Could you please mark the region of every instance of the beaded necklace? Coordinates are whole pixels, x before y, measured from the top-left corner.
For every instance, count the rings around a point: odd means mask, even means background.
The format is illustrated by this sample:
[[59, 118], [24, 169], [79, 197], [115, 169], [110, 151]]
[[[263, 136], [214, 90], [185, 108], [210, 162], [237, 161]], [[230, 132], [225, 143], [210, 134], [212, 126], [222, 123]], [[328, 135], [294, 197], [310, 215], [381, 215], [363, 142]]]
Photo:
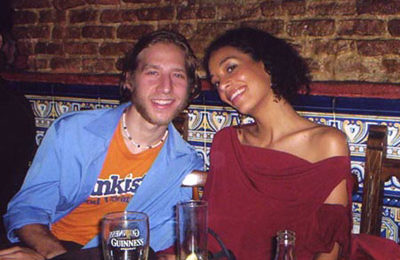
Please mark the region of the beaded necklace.
[[125, 136], [135, 147], [140, 148], [145, 147], [145, 149], [149, 149], [154, 148], [158, 146], [164, 142], [168, 134], [168, 130], [167, 128], [163, 136], [158, 142], [153, 145], [143, 145], [136, 143], [130, 135], [127, 129], [126, 122], [126, 111], [123, 112], [122, 121], [122, 128]]

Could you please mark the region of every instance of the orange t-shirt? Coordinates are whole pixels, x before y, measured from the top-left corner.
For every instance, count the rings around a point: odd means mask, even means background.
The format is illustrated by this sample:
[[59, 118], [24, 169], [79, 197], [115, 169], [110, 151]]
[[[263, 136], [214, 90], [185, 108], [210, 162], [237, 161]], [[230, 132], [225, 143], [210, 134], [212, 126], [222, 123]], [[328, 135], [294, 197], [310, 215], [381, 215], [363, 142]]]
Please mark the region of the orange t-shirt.
[[124, 211], [127, 205], [138, 189], [144, 177], [161, 149], [162, 145], [149, 149], [138, 154], [132, 154], [125, 145], [121, 131], [121, 121], [114, 134], [110, 144], [102, 170], [92, 192], [85, 202], [81, 204], [57, 222], [52, 225], [51, 231], [59, 240], [72, 241], [84, 245], [100, 232], [100, 219], [107, 213], [117, 211]]

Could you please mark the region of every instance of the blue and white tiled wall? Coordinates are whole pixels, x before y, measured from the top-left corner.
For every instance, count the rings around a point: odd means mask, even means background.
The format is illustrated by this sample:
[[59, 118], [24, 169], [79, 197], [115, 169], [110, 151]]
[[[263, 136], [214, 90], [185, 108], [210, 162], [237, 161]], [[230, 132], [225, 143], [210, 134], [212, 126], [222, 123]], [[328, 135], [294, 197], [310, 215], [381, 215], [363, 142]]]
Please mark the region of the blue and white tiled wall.
[[[354, 232], [358, 232], [362, 191], [362, 185], [364, 174], [364, 162], [366, 143], [368, 132], [368, 126], [374, 124], [383, 124], [388, 125], [389, 132], [387, 153], [389, 157], [400, 159], [400, 101], [394, 100], [365, 99], [359, 98], [341, 98], [309, 96], [299, 99], [294, 105], [297, 111], [303, 116], [315, 122], [336, 127], [347, 135], [352, 159], [352, 172], [358, 176], [360, 187], [358, 192], [353, 195], [353, 204]], [[80, 110], [94, 109], [118, 106], [116, 87], [109, 86], [107, 91], [101, 90], [102, 86], [97, 88], [84, 86], [56, 86], [50, 83], [46, 91], [46, 86], [37, 87], [40, 83], [26, 84], [22, 87], [16, 82], [11, 84], [12, 88], [17, 84], [19, 89], [23, 91], [32, 105], [36, 119], [37, 133], [37, 143], [39, 144], [47, 129], [55, 118], [66, 112]], [[201, 96], [195, 100], [188, 110], [189, 114], [189, 132], [188, 137], [189, 141], [204, 158], [205, 166], [208, 167], [209, 163], [208, 157], [211, 144], [215, 132], [226, 126], [239, 124], [252, 119], [240, 117], [237, 112], [221, 103], [215, 93], [209, 92], [203, 92]], [[400, 228], [400, 180], [392, 179], [385, 184], [385, 196], [383, 218], [382, 235], [397, 241]], [[71, 93], [71, 88], [77, 90]]]

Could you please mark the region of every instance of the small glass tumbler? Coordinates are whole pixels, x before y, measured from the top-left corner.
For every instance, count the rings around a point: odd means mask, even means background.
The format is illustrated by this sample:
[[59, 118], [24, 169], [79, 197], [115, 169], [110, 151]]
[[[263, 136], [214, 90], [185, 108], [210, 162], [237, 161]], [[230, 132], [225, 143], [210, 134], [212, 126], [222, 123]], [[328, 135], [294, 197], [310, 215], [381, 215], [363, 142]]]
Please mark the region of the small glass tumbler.
[[101, 227], [102, 231], [101, 234], [104, 260], [148, 260], [149, 242], [149, 224], [148, 217], [145, 213], [124, 211], [126, 212], [115, 212], [107, 214], [102, 218]]
[[207, 218], [207, 201], [193, 200], [192, 201], [182, 202], [177, 204], [177, 235], [178, 239], [177, 243], [178, 249], [178, 260], [207, 260], [208, 256], [207, 245], [208, 223]]

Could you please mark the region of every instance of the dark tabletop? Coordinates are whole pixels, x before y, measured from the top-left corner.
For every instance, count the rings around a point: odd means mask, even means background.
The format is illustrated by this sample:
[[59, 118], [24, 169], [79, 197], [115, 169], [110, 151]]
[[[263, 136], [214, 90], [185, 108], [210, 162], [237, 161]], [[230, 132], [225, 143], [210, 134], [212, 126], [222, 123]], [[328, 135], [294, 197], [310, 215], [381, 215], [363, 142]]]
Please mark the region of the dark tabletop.
[[[52, 260], [103, 260], [102, 252], [100, 248], [96, 247], [94, 248], [93, 248], [77, 250], [70, 251], [64, 254], [51, 259]], [[155, 253], [150, 247], [149, 253], [148, 260], [156, 260], [157, 258]]]

